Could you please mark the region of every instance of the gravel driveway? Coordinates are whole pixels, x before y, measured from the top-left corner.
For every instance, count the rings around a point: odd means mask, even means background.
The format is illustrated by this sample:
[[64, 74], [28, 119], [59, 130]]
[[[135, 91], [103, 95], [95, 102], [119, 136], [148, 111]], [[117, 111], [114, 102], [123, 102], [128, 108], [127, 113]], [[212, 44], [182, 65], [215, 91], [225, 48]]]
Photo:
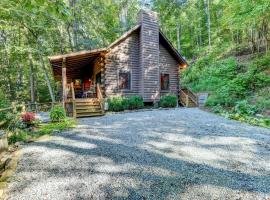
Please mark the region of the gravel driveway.
[[80, 199], [132, 199], [136, 200], [161, 199], [248, 199], [252, 200], [270, 198], [270, 130], [251, 126], [227, 119], [196, 109], [182, 109], [162, 110], [109, 115], [101, 117], [80, 119], [78, 127], [72, 130], [53, 136], [51, 140], [32, 143], [23, 148], [23, 154], [15, 174], [11, 179], [8, 190], [9, 199], [55, 199], [59, 200]]

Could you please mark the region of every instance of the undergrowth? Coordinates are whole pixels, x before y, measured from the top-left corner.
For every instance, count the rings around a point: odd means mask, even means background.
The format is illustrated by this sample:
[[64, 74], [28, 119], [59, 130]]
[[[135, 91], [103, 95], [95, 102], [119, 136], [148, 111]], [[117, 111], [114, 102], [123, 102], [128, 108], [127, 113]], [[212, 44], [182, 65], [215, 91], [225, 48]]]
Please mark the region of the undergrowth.
[[17, 142], [25, 142], [34, 140], [44, 135], [50, 135], [55, 132], [58, 132], [62, 131], [75, 127], [76, 123], [76, 121], [72, 118], [66, 118], [65, 120], [58, 122], [53, 122], [41, 124], [37, 125], [34, 129], [30, 130], [31, 129], [17, 129], [19, 130], [13, 132], [8, 138], [9, 145]]
[[229, 118], [260, 126], [269, 127], [270, 105], [270, 55], [259, 56], [261, 55], [254, 56], [247, 62], [239, 62], [236, 57], [230, 57], [217, 59], [218, 55], [214, 53], [211, 54], [207, 55], [200, 58], [187, 69], [182, 75], [182, 85], [189, 87], [195, 92], [208, 92], [209, 96], [206, 105], [214, 112], [219, 113]]

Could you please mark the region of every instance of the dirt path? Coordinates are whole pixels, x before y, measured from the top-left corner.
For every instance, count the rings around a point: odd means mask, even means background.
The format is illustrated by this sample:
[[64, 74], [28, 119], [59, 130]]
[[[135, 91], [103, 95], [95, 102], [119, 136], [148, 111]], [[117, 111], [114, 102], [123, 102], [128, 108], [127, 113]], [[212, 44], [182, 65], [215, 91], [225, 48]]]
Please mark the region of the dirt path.
[[18, 165], [18, 169], [9, 186], [9, 199], [66, 199], [175, 199], [263, 199], [270, 198], [270, 130], [246, 125], [233, 121], [196, 109], [177, 109], [173, 110], [152, 111], [110, 115], [102, 117], [81, 119], [78, 127], [73, 130], [53, 136], [51, 140], [32, 143], [23, 148], [23, 155]]

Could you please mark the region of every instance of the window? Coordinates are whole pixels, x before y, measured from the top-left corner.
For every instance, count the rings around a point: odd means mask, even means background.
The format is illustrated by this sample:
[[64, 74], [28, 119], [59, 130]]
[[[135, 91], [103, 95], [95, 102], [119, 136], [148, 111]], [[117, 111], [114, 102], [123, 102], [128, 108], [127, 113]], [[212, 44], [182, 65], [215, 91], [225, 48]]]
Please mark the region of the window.
[[130, 90], [131, 86], [130, 73], [131, 72], [119, 72], [119, 89], [123, 89]]
[[160, 79], [161, 90], [169, 90], [169, 74], [161, 74]]

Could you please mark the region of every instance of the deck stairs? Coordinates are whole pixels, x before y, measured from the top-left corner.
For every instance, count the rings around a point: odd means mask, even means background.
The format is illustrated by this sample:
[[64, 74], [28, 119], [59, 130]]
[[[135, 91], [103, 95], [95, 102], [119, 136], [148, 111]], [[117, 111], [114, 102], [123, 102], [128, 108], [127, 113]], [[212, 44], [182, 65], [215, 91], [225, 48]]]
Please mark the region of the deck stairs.
[[100, 100], [97, 98], [85, 98], [81, 99], [75, 99], [75, 105], [76, 117], [78, 118], [83, 117], [87, 117], [100, 116], [104, 115], [104, 111], [102, 108], [102, 106]]
[[198, 96], [194, 93], [190, 90], [192, 89], [186, 88], [181, 88], [179, 91], [179, 104], [185, 107], [198, 107]]

